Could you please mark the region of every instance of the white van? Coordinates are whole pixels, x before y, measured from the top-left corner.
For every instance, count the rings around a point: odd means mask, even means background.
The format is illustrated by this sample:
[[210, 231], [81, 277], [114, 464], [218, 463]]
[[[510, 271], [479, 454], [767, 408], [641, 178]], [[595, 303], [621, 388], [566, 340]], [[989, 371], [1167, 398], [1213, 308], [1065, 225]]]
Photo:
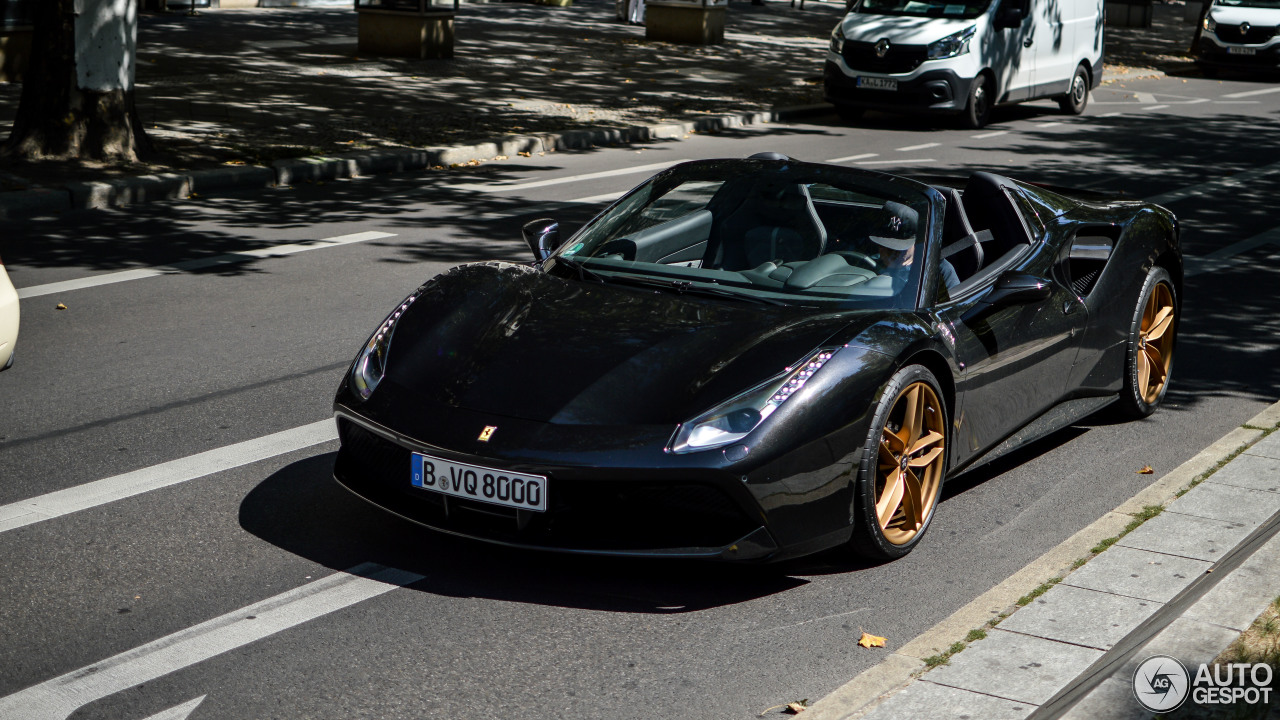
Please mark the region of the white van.
[[1280, 0], [1213, 0], [1202, 23], [1202, 30], [1196, 43], [1196, 58], [1207, 75], [1211, 75], [1220, 67], [1276, 68], [1280, 63], [1280, 32], [1276, 31], [1280, 23]]
[[1101, 82], [1103, 47], [1103, 0], [857, 0], [833, 31], [824, 71], [826, 97], [845, 120], [855, 119], [866, 109], [907, 112], [961, 113], [968, 126], [978, 128], [987, 124], [993, 104], [1055, 97], [1065, 112], [1079, 114], [1087, 103], [1089, 90]]

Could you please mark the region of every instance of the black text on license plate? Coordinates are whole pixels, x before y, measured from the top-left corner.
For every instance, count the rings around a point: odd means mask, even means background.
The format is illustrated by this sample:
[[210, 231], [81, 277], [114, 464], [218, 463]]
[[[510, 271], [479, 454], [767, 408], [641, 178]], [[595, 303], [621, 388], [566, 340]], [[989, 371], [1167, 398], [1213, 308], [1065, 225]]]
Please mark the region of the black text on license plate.
[[891, 90], [896, 91], [898, 88], [898, 80], [889, 78], [879, 78], [859, 76], [856, 83], [858, 87], [872, 89]]
[[1256, 55], [1256, 48], [1246, 47], [1239, 47], [1233, 46], [1228, 48], [1228, 54], [1249, 55]]
[[542, 512], [547, 508], [547, 481], [545, 477], [512, 472], [448, 461], [415, 453], [412, 457], [411, 484], [415, 487], [440, 492], [449, 495], [519, 509]]

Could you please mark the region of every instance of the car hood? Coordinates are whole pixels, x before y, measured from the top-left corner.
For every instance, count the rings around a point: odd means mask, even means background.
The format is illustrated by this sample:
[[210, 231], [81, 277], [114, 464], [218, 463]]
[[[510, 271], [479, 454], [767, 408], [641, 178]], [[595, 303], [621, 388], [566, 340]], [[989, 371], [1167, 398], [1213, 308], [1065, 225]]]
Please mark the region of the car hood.
[[841, 20], [841, 30], [848, 41], [876, 42], [886, 37], [891, 44], [926, 45], [977, 24], [978, 19], [946, 18], [932, 18], [864, 13], [849, 13]]
[[1228, 25], [1237, 25], [1247, 22], [1256, 27], [1272, 27], [1280, 25], [1280, 9], [1237, 6], [1233, 7], [1216, 5], [1211, 10], [1210, 15], [1216, 22]]
[[505, 263], [485, 263], [458, 267], [430, 281], [394, 330], [386, 376], [427, 403], [550, 423], [612, 425], [676, 424], [781, 372], [849, 326], [871, 321], [867, 313], [823, 313], [810, 308], [772, 306], [561, 278], [524, 266]]

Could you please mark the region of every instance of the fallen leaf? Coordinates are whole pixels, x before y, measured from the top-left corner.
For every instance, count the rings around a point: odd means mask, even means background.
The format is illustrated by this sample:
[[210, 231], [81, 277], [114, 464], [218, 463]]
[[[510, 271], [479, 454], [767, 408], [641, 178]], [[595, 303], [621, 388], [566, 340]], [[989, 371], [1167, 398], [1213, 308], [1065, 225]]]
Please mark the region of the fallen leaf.
[[231, 160], [223, 162], [225, 165], [238, 166], [245, 165], [245, 162], [241, 160]]
[[868, 648], [877, 647], [885, 647], [886, 638], [869, 634], [864, 631], [858, 642], [858, 645]]
[[66, 305], [62, 303], [58, 303], [56, 307], [57, 310], [66, 310], [67, 306]]
[[1136, 471], [1136, 474], [1153, 474], [1154, 471], [1152, 467], [1147, 465]]
[[797, 702], [788, 703], [784, 712], [791, 714], [799, 714], [807, 709], [808, 699], [804, 699]]

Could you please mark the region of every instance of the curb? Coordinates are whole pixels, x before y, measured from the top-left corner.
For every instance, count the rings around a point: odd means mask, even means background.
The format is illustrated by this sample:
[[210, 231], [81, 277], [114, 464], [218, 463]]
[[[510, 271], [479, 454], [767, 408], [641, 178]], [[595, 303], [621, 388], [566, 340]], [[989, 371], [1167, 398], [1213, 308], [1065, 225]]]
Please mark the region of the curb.
[[1104, 540], [1114, 538], [1146, 506], [1167, 504], [1177, 497], [1178, 492], [1256, 442], [1266, 433], [1263, 429], [1280, 426], [1280, 402], [1276, 402], [1134, 496], [1058, 545], [928, 630], [906, 643], [888, 657], [813, 704], [804, 713], [807, 720], [847, 720], [864, 716], [882, 701], [904, 688], [928, 667], [923, 659], [942, 653], [954, 643], [964, 641], [968, 632], [1011, 611], [1017, 601], [1049, 579], [1065, 577], [1078, 559], [1091, 556], [1091, 549]]
[[489, 160], [521, 153], [541, 153], [664, 140], [682, 140], [692, 133], [712, 133], [734, 128], [829, 114], [833, 108], [825, 103], [753, 112], [706, 116], [690, 121], [629, 126], [622, 128], [573, 130], [557, 133], [507, 136], [496, 140], [468, 145], [411, 149], [366, 151], [274, 161], [270, 166], [247, 166], [71, 183], [58, 187], [0, 193], [0, 221], [55, 216], [76, 210], [109, 208], [149, 202], [181, 199], [225, 190], [282, 187], [301, 181], [325, 181], [361, 176], [399, 173]]

